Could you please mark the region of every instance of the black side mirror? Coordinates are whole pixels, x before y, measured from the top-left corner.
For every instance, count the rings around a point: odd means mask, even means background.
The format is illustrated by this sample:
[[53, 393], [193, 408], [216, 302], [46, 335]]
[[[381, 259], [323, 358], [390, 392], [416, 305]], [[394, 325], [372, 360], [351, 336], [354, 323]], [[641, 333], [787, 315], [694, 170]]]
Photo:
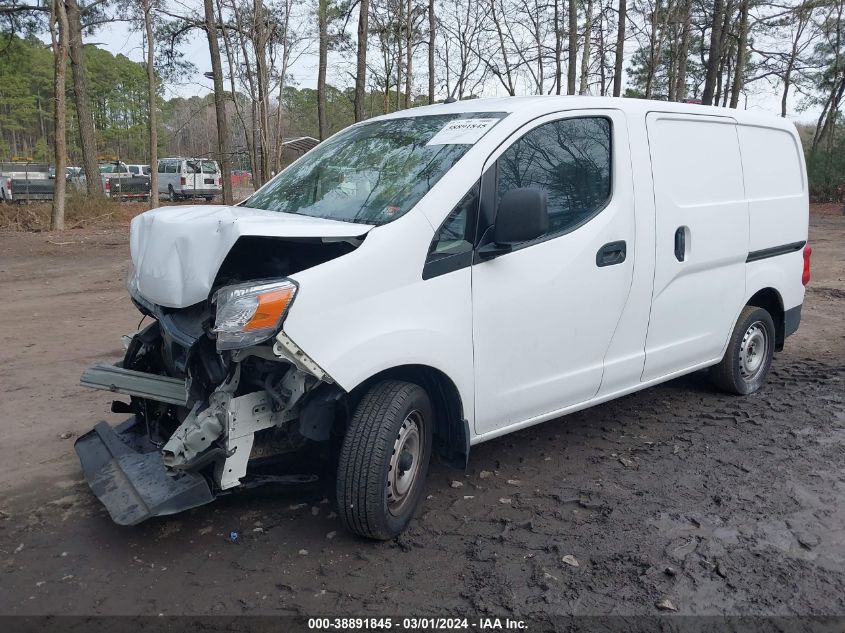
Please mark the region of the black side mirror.
[[546, 194], [538, 189], [528, 188], [517, 188], [504, 193], [499, 204], [495, 224], [492, 228], [492, 240], [479, 249], [479, 255], [486, 259], [511, 251], [514, 245], [541, 237], [548, 231], [549, 223]]

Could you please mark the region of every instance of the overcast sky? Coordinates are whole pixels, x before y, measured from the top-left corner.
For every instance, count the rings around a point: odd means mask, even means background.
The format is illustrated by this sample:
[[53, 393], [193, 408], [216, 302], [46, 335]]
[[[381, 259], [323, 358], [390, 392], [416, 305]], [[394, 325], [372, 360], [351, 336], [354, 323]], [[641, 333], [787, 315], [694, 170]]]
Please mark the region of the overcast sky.
[[[186, 58], [194, 64], [196, 72], [177, 83], [171, 83], [164, 86], [166, 97], [202, 95], [212, 91], [212, 81], [203, 77], [202, 73], [211, 69], [207, 41], [203, 33], [197, 32], [183, 48]], [[85, 40], [93, 42], [115, 54], [122, 54], [135, 61], [143, 61], [144, 55], [140, 33], [132, 31], [127, 23], [112, 23]], [[780, 103], [779, 86], [757, 82], [748, 91], [747, 101], [743, 96], [740, 100], [740, 107], [780, 114]], [[316, 88], [317, 55], [305, 54], [292, 66], [293, 84], [300, 88]], [[798, 112], [798, 101], [793, 94], [789, 104], [789, 116], [793, 121], [812, 122], [817, 114], [815, 110]], [[347, 76], [339, 76], [335, 71], [339, 65], [331, 63], [334, 54], [330, 53], [328, 79], [329, 84], [341, 86], [351, 83]], [[483, 96], [500, 96], [506, 94], [494, 81], [489, 81]]]

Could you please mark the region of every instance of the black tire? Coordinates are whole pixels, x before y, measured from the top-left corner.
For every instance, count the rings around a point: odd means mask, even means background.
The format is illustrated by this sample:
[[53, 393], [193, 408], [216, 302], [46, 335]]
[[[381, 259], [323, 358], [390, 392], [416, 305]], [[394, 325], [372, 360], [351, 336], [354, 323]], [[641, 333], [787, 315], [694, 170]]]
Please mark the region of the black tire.
[[[385, 540], [393, 538], [404, 530], [412, 518], [422, 496], [431, 453], [433, 414], [430, 400], [425, 390], [417, 384], [394, 380], [386, 380], [373, 385], [357, 405], [344, 438], [339, 458], [336, 488], [338, 511], [345, 526], [354, 533], [367, 538]], [[398, 445], [400, 454], [411, 455], [411, 462], [405, 456], [402, 470], [397, 469], [401, 455], [396, 454]], [[410, 445], [415, 427], [418, 444], [415, 451]], [[406, 473], [397, 480], [393, 472]], [[411, 479], [403, 480], [406, 475]]]
[[718, 365], [711, 368], [710, 375], [713, 382], [721, 389], [729, 393], [747, 395], [755, 392], [764, 384], [771, 366], [776, 339], [773, 319], [765, 309], [754, 306], [744, 306], [731, 336], [725, 355]]
[[178, 201], [178, 198], [173, 189], [172, 185], [168, 185], [169, 202], [174, 202]]
[[213, 201], [213, 197], [205, 197], [205, 201], [208, 203], [211, 203]]

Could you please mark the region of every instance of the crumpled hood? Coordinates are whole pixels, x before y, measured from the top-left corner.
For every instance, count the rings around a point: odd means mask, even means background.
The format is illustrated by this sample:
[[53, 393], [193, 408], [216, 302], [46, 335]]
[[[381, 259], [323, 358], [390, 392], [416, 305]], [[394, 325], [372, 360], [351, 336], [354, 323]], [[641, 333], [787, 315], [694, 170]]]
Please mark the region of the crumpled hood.
[[137, 278], [138, 290], [143, 297], [158, 305], [174, 308], [188, 307], [207, 298], [219, 269], [229, 251], [241, 236], [255, 236], [305, 238], [353, 238], [365, 235], [373, 226], [249, 208], [217, 205], [199, 205], [160, 208], [143, 213], [132, 220], [130, 231], [130, 251]]

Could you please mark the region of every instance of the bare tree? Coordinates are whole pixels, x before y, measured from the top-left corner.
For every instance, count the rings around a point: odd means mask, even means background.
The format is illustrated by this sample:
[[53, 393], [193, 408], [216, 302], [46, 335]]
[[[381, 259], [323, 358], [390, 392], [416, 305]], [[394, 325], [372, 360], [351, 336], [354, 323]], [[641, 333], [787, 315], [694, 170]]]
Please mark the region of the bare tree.
[[357, 51], [356, 68], [354, 102], [354, 117], [356, 122], [364, 119], [364, 105], [366, 86], [367, 58], [368, 35], [369, 29], [369, 15], [370, 7], [369, 0], [360, 0], [359, 5], [359, 13], [357, 29]]
[[619, 0], [618, 9], [618, 22], [615, 56], [613, 92], [613, 96], [617, 97], [621, 96], [622, 78], [624, 55], [624, 51], [627, 11], [626, 0]]
[[227, 205], [233, 204], [233, 197], [230, 164], [230, 145], [228, 123], [225, 108], [225, 98], [222, 67], [217, 32], [217, 21], [213, 4], [213, 0], [204, 0], [205, 28], [209, 45], [214, 86], [214, 95], [217, 129], [217, 159], [221, 168], [223, 199], [223, 203]]
[[152, 209], [159, 206], [157, 165], [158, 161], [158, 152], [156, 78], [154, 59], [154, 38], [152, 18], [153, 0], [140, 0], [144, 23], [146, 46], [146, 65], [148, 89], [148, 116], [149, 138], [150, 184], [150, 203]]
[[437, 54], [443, 70], [447, 97], [460, 99], [465, 96], [474, 94], [483, 84], [487, 76], [488, 67], [483, 58], [482, 48], [487, 49], [483, 40], [485, 32], [485, 6], [480, 3], [466, 2], [462, 0], [444, 0], [441, 5], [441, 18], [438, 33], [440, 44], [437, 48]]
[[318, 0], [318, 26], [319, 40], [317, 92], [318, 127], [320, 140], [324, 140], [328, 135], [328, 128], [326, 108], [326, 82], [328, 47], [328, 0]]
[[64, 0], [52, 0], [49, 23], [54, 59], [54, 107], [55, 135], [54, 150], [56, 175], [51, 217], [51, 230], [61, 230], [65, 229], [65, 205], [66, 183], [65, 175], [67, 158], [66, 137], [66, 68], [68, 56], [68, 19]]
[[576, 88], [577, 64], [577, 45], [578, 41], [577, 24], [577, 5], [576, 0], [569, 0], [568, 5], [569, 17], [568, 15], [569, 31], [568, 70], [568, 75], [567, 94], [574, 95]]
[[591, 46], [593, 19], [593, 0], [587, 0], [584, 35], [584, 42], [582, 55], [579, 90], [579, 95], [586, 95], [588, 88], [588, 73], [590, 64]]
[[435, 56], [436, 34], [436, 25], [435, 4], [434, 0], [429, 0], [428, 5], [429, 34], [428, 47], [428, 100], [429, 104], [433, 104], [435, 99]]
[[723, 0], [714, 0], [711, 27], [711, 34], [709, 52], [707, 63], [705, 84], [702, 96], [702, 103], [705, 105], [713, 105], [721, 58], [723, 9]]
[[744, 85], [744, 75], [748, 52], [747, 47], [749, 23], [748, 24], [749, 10], [749, 0], [741, 0], [739, 22], [739, 35], [737, 47], [736, 65], [730, 99], [730, 108], [738, 108], [739, 97]]
[[682, 101], [686, 98], [686, 81], [688, 64], [691, 33], [691, 20], [692, 0], [681, 0], [680, 19], [681, 26], [680, 41], [677, 51], [677, 70], [675, 74], [675, 80], [670, 99]]
[[97, 155], [96, 139], [93, 116], [87, 85], [82, 36], [82, 14], [77, 0], [65, 0], [66, 13], [68, 22], [68, 46], [73, 82], [74, 101], [77, 113], [83, 162], [86, 175], [86, 187], [89, 195], [103, 195], [103, 186], [99, 174]]

